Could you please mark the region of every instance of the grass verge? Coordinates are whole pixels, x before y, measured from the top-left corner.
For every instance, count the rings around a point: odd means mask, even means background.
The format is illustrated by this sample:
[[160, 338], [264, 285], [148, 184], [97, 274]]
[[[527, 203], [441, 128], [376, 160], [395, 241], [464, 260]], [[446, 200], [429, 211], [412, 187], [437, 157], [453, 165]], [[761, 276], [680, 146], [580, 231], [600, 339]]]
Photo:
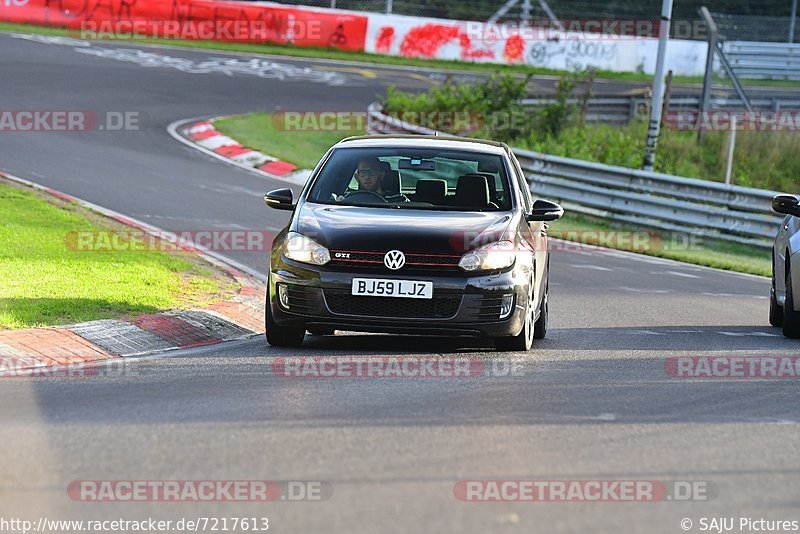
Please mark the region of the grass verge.
[[[358, 135], [364, 132], [340, 133], [322, 133], [311, 131], [287, 132], [275, 128], [270, 115], [265, 112], [231, 117], [214, 122], [217, 129], [250, 147], [306, 168], [312, 168], [332, 144], [349, 135]], [[706, 239], [686, 246], [683, 235], [662, 234], [652, 241], [653, 245], [644, 250], [629, 245], [624, 239], [616, 243], [618, 249], [722, 269], [766, 276], [771, 275], [771, 264], [768, 251], [743, 245], [733, 244], [723, 241]], [[573, 239], [576, 232], [579, 237], [593, 236], [593, 232], [629, 231], [640, 232], [641, 228], [611, 224], [606, 220], [567, 212], [564, 218], [552, 225], [550, 235], [557, 238]]]
[[[155, 39], [139, 37], [135, 39], [118, 40], [117, 42], [135, 44], [155, 44], [246, 53], [255, 53], [291, 57], [358, 62], [368, 64], [425, 68], [486, 73], [504, 73], [524, 75], [530, 74], [560, 76], [566, 71], [523, 65], [513, 65], [465, 62], [461, 61], [411, 58], [359, 52], [345, 51], [333, 48], [301, 47], [266, 43], [262, 44], [221, 42], [217, 41], [195, 41], [164, 39]], [[36, 33], [46, 35], [80, 38], [79, 32], [66, 29], [33, 25], [0, 22], [0, 31]], [[651, 83], [653, 76], [641, 73], [620, 72], [597, 70], [595, 79], [601, 79]], [[796, 82], [781, 80], [758, 80], [758, 85], [779, 87], [796, 86]], [[676, 83], [703, 84], [702, 76], [676, 76], [672, 79]], [[716, 78], [716, 82], [729, 83], [726, 79]]]
[[215, 128], [223, 134], [231, 137], [249, 148], [255, 149], [305, 169], [313, 169], [329, 147], [344, 138], [354, 135], [363, 135], [364, 131], [340, 132], [298, 131], [287, 131], [274, 122], [271, 114], [265, 113], [253, 113], [221, 119], [214, 122]]
[[[228, 298], [237, 292], [236, 282], [192, 254], [125, 250], [129, 228], [81, 207], [5, 181], [0, 181], [0, 210], [3, 214], [3, 224], [0, 228], [0, 329], [15, 329], [50, 326], [202, 306]], [[121, 236], [115, 250], [79, 251], [69, 245], [68, 235], [73, 231], [91, 235], [109, 235], [104, 232], [113, 232]]]

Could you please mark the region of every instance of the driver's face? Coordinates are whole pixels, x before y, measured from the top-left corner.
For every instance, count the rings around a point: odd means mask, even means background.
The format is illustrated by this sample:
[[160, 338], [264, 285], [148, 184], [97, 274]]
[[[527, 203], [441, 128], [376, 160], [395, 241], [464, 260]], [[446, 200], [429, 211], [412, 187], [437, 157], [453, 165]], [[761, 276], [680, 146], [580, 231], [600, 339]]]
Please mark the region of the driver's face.
[[365, 190], [379, 192], [381, 189], [381, 184], [384, 174], [382, 170], [373, 163], [367, 162], [360, 162], [356, 174], [356, 178], [361, 190]]

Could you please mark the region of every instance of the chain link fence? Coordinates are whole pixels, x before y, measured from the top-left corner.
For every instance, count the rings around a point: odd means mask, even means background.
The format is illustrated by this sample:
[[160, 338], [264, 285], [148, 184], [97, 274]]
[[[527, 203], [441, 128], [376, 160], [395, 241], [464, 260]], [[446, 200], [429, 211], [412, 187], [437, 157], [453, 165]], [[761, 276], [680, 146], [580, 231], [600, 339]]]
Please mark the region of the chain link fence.
[[[558, 20], [577, 21], [589, 19], [628, 20], [646, 19], [651, 20], [660, 18], [661, 0], [519, 0], [515, 2], [503, 0], [474, 0], [464, 1], [442, 0], [305, 0], [301, 2], [294, 0], [277, 0], [277, 3], [362, 11], [447, 19], [486, 21], [501, 13], [498, 21], [517, 22], [524, 20], [550, 20], [549, 10]], [[675, 0], [673, 11], [673, 20], [694, 23], [699, 22], [698, 9], [704, 5], [712, 12], [724, 39], [771, 42], [800, 42], [800, 30], [792, 32], [792, 0]], [[672, 35], [673, 37], [703, 40], [703, 36]]]
[[800, 42], [800, 36], [797, 29], [799, 20], [795, 18], [795, 25], [791, 24], [792, 18], [788, 16], [775, 16], [746, 15], [712, 12], [713, 17], [719, 28], [723, 40], [734, 41], [755, 41], [766, 42], [795, 43]]

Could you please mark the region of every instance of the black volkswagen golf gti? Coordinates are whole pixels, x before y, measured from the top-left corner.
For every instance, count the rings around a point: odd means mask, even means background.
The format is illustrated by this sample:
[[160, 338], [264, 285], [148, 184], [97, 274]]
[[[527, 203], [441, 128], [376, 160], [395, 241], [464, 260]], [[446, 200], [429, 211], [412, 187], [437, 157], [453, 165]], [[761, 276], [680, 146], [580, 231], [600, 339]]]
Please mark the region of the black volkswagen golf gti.
[[499, 351], [530, 350], [534, 338], [544, 338], [547, 329], [549, 261], [546, 238], [546, 222], [557, 220], [564, 212], [560, 205], [544, 200], [532, 201], [522, 168], [507, 145], [495, 142], [424, 136], [370, 136], [345, 139], [331, 148], [317, 166], [296, 202], [290, 189], [271, 191], [264, 199], [271, 208], [294, 211], [288, 225], [275, 238], [271, 251], [266, 308], [266, 338], [274, 346], [300, 346], [307, 331], [325, 335], [337, 330], [386, 333], [487, 336], [493, 338]]

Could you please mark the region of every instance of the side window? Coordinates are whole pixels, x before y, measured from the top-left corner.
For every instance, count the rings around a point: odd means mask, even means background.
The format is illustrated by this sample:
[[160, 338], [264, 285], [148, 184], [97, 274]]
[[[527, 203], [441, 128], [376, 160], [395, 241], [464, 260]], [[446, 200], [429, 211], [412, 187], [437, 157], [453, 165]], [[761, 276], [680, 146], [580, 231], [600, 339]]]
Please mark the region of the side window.
[[529, 185], [526, 179], [525, 174], [513, 153], [510, 153], [509, 155], [514, 167], [515, 173], [514, 173], [517, 177], [517, 181], [521, 194], [521, 203], [526, 213], [532, 209], [532, 202]]

